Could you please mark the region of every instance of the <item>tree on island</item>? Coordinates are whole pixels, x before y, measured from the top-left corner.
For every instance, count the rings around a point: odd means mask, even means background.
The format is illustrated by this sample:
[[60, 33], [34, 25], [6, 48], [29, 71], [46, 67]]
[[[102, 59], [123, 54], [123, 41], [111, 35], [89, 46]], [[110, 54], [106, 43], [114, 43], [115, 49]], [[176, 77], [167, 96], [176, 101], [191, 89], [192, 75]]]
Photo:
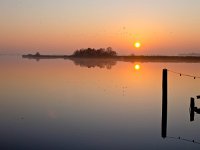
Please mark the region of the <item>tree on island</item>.
[[40, 53], [38, 52], [34, 55], [36, 56], [40, 56]]
[[114, 51], [113, 50], [111, 47], [109, 47], [105, 49], [103, 48], [97, 49], [91, 48], [76, 50], [73, 54], [73, 56], [78, 57], [112, 57], [117, 56], [117, 53]]

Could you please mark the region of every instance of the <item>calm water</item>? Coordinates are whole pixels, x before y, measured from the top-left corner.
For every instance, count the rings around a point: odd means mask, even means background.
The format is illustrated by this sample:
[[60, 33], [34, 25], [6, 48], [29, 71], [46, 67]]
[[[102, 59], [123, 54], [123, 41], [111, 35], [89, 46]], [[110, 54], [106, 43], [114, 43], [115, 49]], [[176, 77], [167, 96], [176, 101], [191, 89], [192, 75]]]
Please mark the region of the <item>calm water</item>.
[[[176, 71], [196, 75], [200, 75], [200, 64], [196, 63], [145, 63], [137, 62], [133, 63], [127, 62], [108, 60], [101, 61], [79, 60], [74, 61], [70, 60], [27, 60], [20, 57], [6, 57], [0, 56], [0, 150], [15, 149], [63, 149], [74, 150], [78, 149], [107, 150], [158, 149], [200, 149], [200, 145], [186, 140], [200, 142], [200, 115], [196, 114], [193, 122], [190, 122], [190, 115], [189, 111], [190, 101], [190, 97], [195, 97], [200, 94], [200, 80], [169, 73], [168, 80], [169, 86], [167, 139], [162, 139], [161, 134], [162, 104], [162, 68], [167, 68]], [[200, 101], [196, 100], [196, 105], [200, 107]], [[135, 64], [141, 66], [135, 68]]]

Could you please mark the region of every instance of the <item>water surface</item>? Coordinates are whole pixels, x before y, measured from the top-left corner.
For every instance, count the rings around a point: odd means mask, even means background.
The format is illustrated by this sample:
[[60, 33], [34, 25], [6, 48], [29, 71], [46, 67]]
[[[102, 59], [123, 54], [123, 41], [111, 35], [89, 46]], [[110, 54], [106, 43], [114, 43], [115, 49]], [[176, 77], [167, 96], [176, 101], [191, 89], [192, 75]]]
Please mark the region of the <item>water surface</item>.
[[[190, 115], [189, 110], [190, 102], [190, 98], [200, 94], [200, 80], [182, 76], [168, 72], [168, 79], [169, 88], [168, 99], [168, 119], [167, 138], [163, 139], [161, 135], [162, 103], [162, 69], [167, 68], [178, 72], [200, 76], [200, 63], [172, 63], [162, 62], [158, 63], [148, 62], [144, 63], [140, 62], [128, 62], [108, 60], [101, 61], [97, 60], [92, 62], [85, 60], [72, 61], [70, 60], [27, 60], [20, 57], [0, 57], [0, 123], [0, 149], [73, 149], [110, 149], [108, 150], [127, 149], [199, 149], [200, 145], [189, 141], [200, 142], [200, 115], [196, 114], [194, 122], [190, 122]], [[200, 102], [196, 101], [196, 105], [200, 107]], [[141, 67], [134, 67], [138, 65]]]

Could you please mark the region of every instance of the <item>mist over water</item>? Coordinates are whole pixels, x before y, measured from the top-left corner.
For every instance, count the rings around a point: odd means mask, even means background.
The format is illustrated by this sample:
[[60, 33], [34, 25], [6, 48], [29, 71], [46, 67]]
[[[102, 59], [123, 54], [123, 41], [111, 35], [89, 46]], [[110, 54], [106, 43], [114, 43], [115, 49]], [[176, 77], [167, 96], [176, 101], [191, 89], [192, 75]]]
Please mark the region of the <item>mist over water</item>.
[[[178, 63], [156, 62], [131, 62], [108, 60], [108, 59], [92, 61], [87, 59], [77, 60], [30, 60], [19, 57], [12, 57], [12, 59], [0, 59], [0, 123], [0, 149], [104, 149], [186, 149], [199, 149], [200, 145], [193, 142], [187, 142], [194, 140], [200, 143], [200, 115], [195, 114], [193, 122], [190, 122], [190, 98], [200, 95], [200, 79], [195, 79], [168, 72], [168, 110], [167, 139], [162, 139], [161, 134], [162, 104], [162, 70], [165, 68], [187, 74], [191, 74], [197, 76], [200, 74], [200, 67], [199, 63]], [[195, 100], [195, 106], [200, 107], [198, 100]]]

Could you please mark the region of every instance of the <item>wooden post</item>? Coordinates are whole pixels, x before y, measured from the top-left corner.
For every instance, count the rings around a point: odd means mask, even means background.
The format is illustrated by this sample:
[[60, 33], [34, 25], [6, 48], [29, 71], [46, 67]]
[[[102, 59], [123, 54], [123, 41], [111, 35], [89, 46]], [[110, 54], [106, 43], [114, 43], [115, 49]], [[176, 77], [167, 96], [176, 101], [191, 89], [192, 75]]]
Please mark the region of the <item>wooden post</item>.
[[167, 90], [168, 86], [167, 88], [168, 83], [167, 78], [167, 69], [163, 69], [163, 73], [162, 86], [162, 137], [165, 138], [167, 137]]

